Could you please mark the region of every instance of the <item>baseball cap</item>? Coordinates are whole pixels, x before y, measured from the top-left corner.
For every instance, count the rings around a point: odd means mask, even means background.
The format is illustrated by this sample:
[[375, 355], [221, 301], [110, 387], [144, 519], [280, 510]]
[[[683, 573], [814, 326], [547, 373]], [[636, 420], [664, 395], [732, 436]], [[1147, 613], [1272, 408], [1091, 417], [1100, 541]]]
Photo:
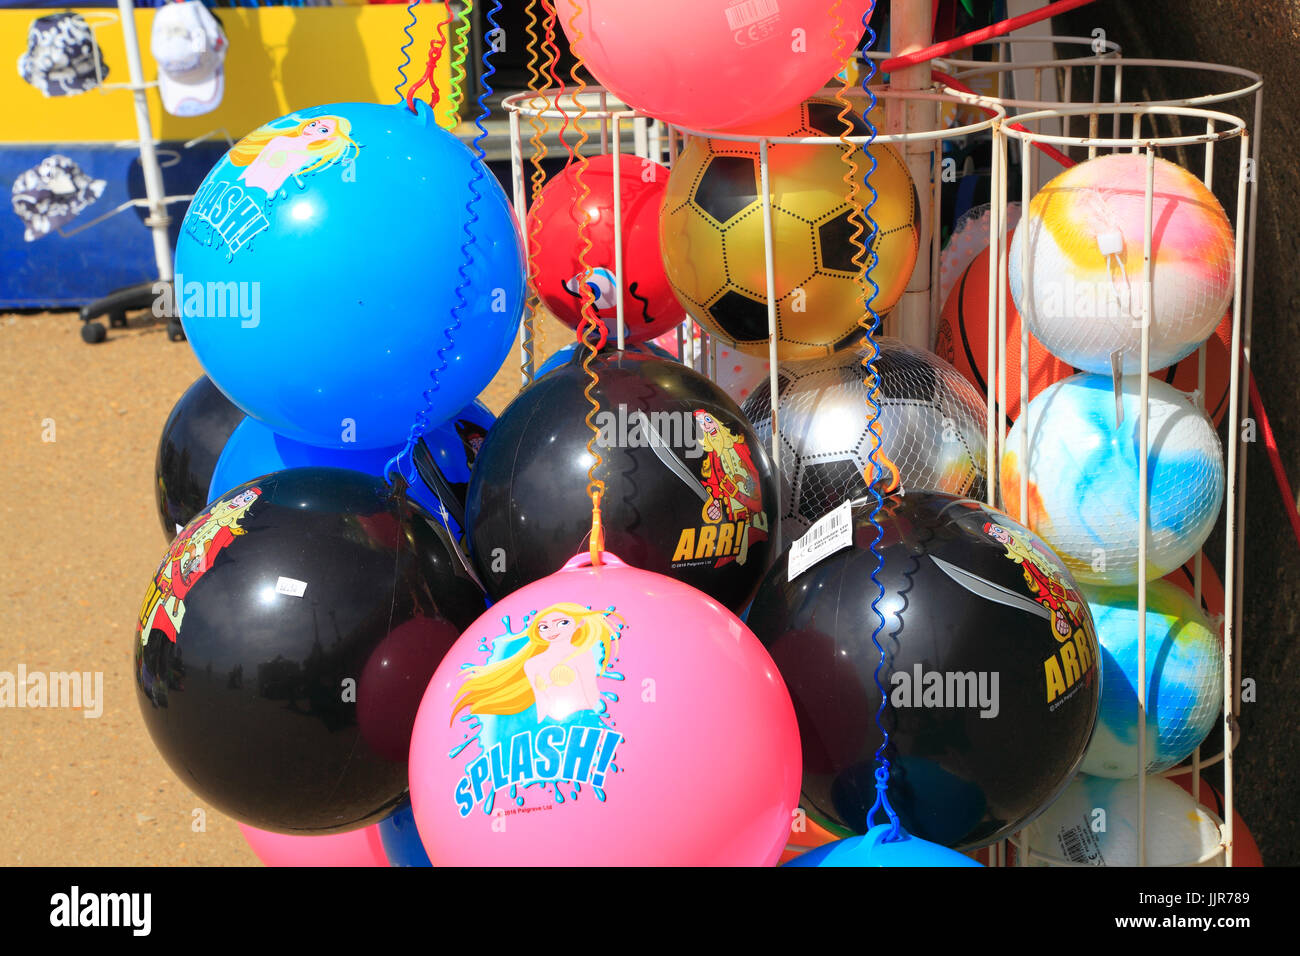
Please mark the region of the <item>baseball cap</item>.
[[43, 16], [33, 21], [29, 28], [27, 49], [18, 59], [18, 71], [24, 80], [39, 89], [46, 96], [72, 95], [90, 90], [99, 84], [99, 78], [107, 76], [108, 69], [88, 23], [77, 13], [66, 12]]
[[224, 31], [201, 0], [184, 0], [184, 2], [167, 3], [157, 9], [152, 27], [151, 51], [159, 66], [158, 83], [163, 106], [169, 113], [179, 116], [196, 116], [210, 112], [220, 104], [224, 89], [224, 61], [228, 44]]

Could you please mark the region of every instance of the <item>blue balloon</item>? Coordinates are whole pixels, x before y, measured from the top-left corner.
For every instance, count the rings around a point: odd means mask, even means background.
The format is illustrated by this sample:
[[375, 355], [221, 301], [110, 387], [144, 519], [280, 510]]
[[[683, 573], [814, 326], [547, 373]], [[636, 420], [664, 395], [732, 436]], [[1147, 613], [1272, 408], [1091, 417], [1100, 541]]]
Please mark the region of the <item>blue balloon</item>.
[[[403, 447], [339, 450], [305, 444], [278, 434], [254, 418], [245, 417], [230, 436], [216, 464], [208, 493], [209, 504], [234, 487], [267, 474], [289, 468], [306, 467], [327, 467], [346, 468], [382, 477], [386, 465]], [[494, 421], [492, 413], [479, 402], [463, 409], [448, 422], [430, 431], [425, 440], [452, 493], [457, 495], [462, 506], [471, 468], [479, 446]], [[439, 497], [418, 478], [407, 490], [409, 496], [437, 517], [441, 512]], [[454, 518], [448, 517], [448, 526], [458, 537], [462, 530]]]
[[[245, 137], [207, 174], [185, 216], [176, 253], [176, 302], [190, 343], [209, 377], [242, 411], [293, 440], [335, 449], [386, 448], [400, 444], [425, 403], [433, 369], [446, 361], [430, 398], [429, 423], [443, 422], [487, 386], [512, 349], [520, 323], [525, 290], [524, 256], [507, 197], [493, 175], [450, 133], [438, 127], [427, 104], [418, 101], [415, 114], [403, 105], [349, 103], [307, 108], [273, 121]], [[472, 263], [461, 278], [466, 227], [472, 237]], [[453, 307], [464, 297], [454, 330]]]
[[900, 828], [899, 839], [886, 842], [885, 838], [893, 828], [887, 823], [874, 826], [864, 835], [847, 838], [806, 852], [787, 863], [786, 867], [982, 867], [978, 862], [956, 851], [911, 835]]
[[428, 867], [432, 865], [417, 830], [410, 801], [408, 800], [402, 803], [394, 813], [380, 822], [378, 827], [382, 843], [390, 864], [395, 867]]

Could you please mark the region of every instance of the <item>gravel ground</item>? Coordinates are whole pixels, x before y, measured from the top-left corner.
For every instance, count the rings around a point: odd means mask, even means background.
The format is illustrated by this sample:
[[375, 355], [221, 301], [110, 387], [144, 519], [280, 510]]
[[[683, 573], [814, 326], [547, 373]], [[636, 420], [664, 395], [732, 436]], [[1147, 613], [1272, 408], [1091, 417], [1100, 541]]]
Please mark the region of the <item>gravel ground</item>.
[[[249, 865], [257, 862], [232, 821], [206, 806], [180, 782], [160, 758], [140, 721], [131, 672], [133, 626], [145, 585], [166, 549], [153, 500], [154, 459], [159, 433], [172, 405], [201, 371], [188, 345], [168, 342], [163, 326], [144, 315], [93, 348], [82, 343], [76, 313], [0, 315], [0, 481], [12, 489], [27, 487], [30, 493], [8, 496], [0, 506], [0, 595], [0, 672], [90, 671], [103, 674], [102, 714], [92, 720], [81, 710], [0, 707], [0, 865]], [[518, 389], [518, 374], [511, 360], [481, 397], [498, 413]], [[548, 321], [539, 352], [546, 355], [565, 342], [565, 328]]]

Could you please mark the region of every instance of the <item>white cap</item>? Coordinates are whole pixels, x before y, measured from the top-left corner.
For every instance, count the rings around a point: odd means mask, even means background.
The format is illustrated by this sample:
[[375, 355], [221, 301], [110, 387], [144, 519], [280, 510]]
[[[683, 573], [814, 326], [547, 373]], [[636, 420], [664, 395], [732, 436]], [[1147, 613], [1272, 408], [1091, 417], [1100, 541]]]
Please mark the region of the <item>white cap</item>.
[[158, 83], [164, 108], [171, 114], [179, 116], [196, 116], [210, 112], [220, 104], [224, 89], [223, 65], [228, 45], [224, 31], [201, 0], [184, 0], [184, 2], [166, 3], [157, 9], [152, 27], [151, 51], [159, 66]]

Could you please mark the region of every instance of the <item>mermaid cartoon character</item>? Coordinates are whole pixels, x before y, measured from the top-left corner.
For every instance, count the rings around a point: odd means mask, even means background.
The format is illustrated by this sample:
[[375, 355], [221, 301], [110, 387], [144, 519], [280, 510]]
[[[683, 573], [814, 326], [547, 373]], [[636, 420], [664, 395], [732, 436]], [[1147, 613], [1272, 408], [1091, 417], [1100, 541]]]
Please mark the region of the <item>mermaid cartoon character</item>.
[[[534, 615], [526, 629], [527, 643], [507, 659], [470, 670], [453, 704], [452, 722], [467, 707], [472, 714], [495, 715], [517, 715], [535, 703], [538, 723], [549, 717], [559, 722], [581, 711], [598, 711], [601, 701], [595, 680], [606, 673], [614, 660], [618, 636], [604, 611], [595, 611], [574, 603], [559, 602]], [[598, 665], [593, 649], [599, 643], [604, 653]]]
[[261, 488], [253, 487], [214, 505], [204, 516], [202, 521], [190, 524], [193, 530], [182, 533], [177, 537], [149, 589], [139, 616], [138, 627], [142, 644], [147, 644], [152, 630], [160, 630], [175, 644], [185, 613], [185, 600], [189, 591], [203, 574], [211, 568], [217, 554], [246, 531], [239, 523], [261, 494]]
[[1077, 590], [1069, 584], [1053, 560], [1040, 551], [1040, 546], [1034, 541], [1022, 542], [1007, 529], [992, 522], [984, 522], [983, 531], [1006, 548], [1008, 557], [1021, 566], [1026, 580], [1039, 603], [1052, 613], [1053, 624], [1059, 641], [1066, 641], [1081, 624], [1083, 617], [1083, 599]]
[[349, 151], [361, 148], [350, 136], [351, 122], [343, 116], [327, 115], [301, 121], [294, 127], [262, 127], [243, 138], [230, 150], [228, 157], [231, 163], [244, 169], [239, 178], [249, 185], [263, 189], [269, 197], [275, 195], [290, 176], [298, 176], [317, 171], [342, 159]]
[[703, 513], [705, 520], [715, 523], [722, 520], [725, 514], [727, 521], [737, 522], [763, 511], [757, 473], [749, 448], [744, 438], [736, 436], [724, 425], [703, 409], [693, 412], [699, 431], [699, 443], [707, 455], [701, 470], [702, 482], [712, 495], [712, 499], [704, 504]]

